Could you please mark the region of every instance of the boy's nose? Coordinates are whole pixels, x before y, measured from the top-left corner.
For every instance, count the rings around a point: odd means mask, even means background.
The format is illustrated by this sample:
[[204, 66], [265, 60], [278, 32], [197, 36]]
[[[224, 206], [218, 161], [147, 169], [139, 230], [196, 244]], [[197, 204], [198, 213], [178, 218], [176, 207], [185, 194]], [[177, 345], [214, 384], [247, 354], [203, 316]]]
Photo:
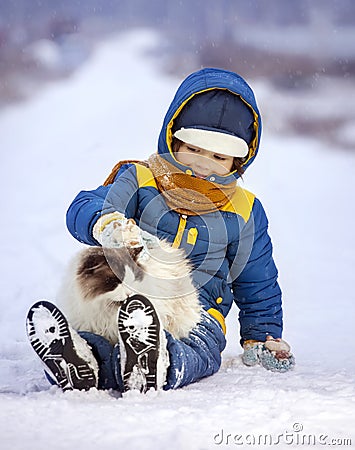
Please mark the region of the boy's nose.
[[198, 159], [197, 163], [198, 167], [203, 168], [209, 168], [211, 164], [211, 162], [209, 158], [207, 157], [202, 157]]

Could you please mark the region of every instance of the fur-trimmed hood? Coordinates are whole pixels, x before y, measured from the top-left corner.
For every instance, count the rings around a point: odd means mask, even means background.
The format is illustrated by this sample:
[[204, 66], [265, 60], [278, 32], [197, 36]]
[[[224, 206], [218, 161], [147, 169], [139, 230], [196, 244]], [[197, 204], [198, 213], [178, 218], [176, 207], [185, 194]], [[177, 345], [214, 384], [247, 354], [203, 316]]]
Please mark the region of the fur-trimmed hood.
[[[164, 119], [158, 142], [158, 153], [181, 170], [185, 172], [188, 168], [177, 161], [174, 157], [172, 150], [172, 142], [174, 121], [189, 100], [196, 95], [214, 89], [224, 89], [238, 96], [252, 109], [254, 117], [254, 128], [255, 132], [254, 137], [249, 146], [249, 152], [243, 166], [245, 170], [253, 161], [258, 151], [260, 141], [262, 126], [260, 114], [256, 102], [253, 91], [243, 78], [235, 73], [221, 69], [211, 68], [206, 68], [193, 73], [182, 82], [177, 91]], [[233, 172], [226, 176], [214, 175], [215, 182], [225, 185], [240, 177], [237, 172]]]

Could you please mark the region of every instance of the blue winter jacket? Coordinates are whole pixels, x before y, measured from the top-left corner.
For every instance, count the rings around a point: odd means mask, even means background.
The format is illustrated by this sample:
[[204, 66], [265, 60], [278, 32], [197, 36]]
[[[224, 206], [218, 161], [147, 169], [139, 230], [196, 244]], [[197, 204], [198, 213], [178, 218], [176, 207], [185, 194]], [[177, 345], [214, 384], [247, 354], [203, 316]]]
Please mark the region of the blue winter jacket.
[[[139, 163], [127, 163], [121, 167], [112, 184], [99, 187], [95, 190], [79, 192], [67, 212], [67, 226], [72, 235], [81, 242], [91, 245], [98, 245], [92, 234], [94, 224], [101, 215], [115, 211], [123, 212], [127, 218], [133, 218], [142, 229], [167, 240], [184, 249], [193, 266], [193, 280], [199, 290], [201, 303], [206, 311], [218, 321], [221, 330], [225, 331], [224, 319], [235, 300], [239, 310], [241, 342], [251, 339], [264, 341], [267, 334], [277, 338], [282, 336], [282, 322], [281, 293], [277, 280], [277, 271], [272, 256], [272, 245], [267, 231], [268, 223], [264, 210], [259, 200], [251, 193], [239, 187], [229, 203], [216, 212], [200, 215], [182, 215], [168, 207], [159, 191], [149, 168]], [[261, 132], [261, 119], [253, 93], [248, 84], [237, 74], [218, 69], [204, 69], [190, 75], [179, 87], [164, 120], [158, 143], [158, 153], [181, 170], [194, 175], [190, 168], [176, 161], [171, 148], [173, 120], [187, 102], [195, 95], [210, 89], [226, 89], [240, 97], [253, 109], [255, 136], [249, 147], [249, 155], [243, 167], [248, 167], [253, 161], [258, 151]], [[240, 177], [235, 171], [225, 176], [212, 175], [215, 183], [228, 184]], [[220, 352], [225, 344], [221, 333], [219, 348]], [[200, 373], [196, 379], [206, 375]]]

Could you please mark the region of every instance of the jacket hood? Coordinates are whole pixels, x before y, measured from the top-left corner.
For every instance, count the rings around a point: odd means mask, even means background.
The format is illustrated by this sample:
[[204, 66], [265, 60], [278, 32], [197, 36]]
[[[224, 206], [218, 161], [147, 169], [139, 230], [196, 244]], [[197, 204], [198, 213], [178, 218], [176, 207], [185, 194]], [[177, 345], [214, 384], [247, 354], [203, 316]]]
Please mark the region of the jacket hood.
[[[253, 138], [249, 144], [249, 151], [242, 168], [246, 169], [253, 161], [258, 151], [262, 127], [261, 118], [252, 89], [242, 77], [235, 73], [221, 69], [211, 68], [206, 68], [190, 74], [180, 85], [167, 111], [159, 137], [158, 144], [158, 154], [164, 158], [181, 170], [185, 172], [190, 168], [183, 165], [176, 160], [172, 151], [173, 130], [175, 130], [178, 116], [185, 106], [195, 95], [204, 93], [214, 89], [226, 90], [236, 95], [249, 106], [253, 114], [254, 118], [253, 128], [254, 128]], [[224, 176], [213, 174], [213, 181], [225, 185], [240, 177], [236, 171]]]

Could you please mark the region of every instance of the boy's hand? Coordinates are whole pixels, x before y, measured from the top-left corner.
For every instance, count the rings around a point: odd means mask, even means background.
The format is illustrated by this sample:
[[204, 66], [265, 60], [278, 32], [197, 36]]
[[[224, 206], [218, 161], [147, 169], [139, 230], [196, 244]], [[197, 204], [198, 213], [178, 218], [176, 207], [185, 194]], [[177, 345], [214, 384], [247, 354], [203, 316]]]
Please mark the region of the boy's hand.
[[271, 336], [267, 336], [266, 342], [263, 342], [251, 340], [245, 341], [243, 345], [244, 352], [242, 358], [243, 363], [249, 366], [253, 366], [257, 364], [262, 365], [265, 369], [278, 372], [285, 372], [293, 368], [295, 364], [295, 359], [290, 350], [291, 350], [289, 344], [285, 341], [279, 338], [275, 339]]
[[93, 230], [93, 237], [104, 247], [115, 247], [117, 248], [125, 246], [130, 248], [135, 247], [143, 247], [141, 232], [140, 228], [135, 223], [134, 219], [128, 219], [122, 214], [118, 212], [102, 215], [95, 224]]

